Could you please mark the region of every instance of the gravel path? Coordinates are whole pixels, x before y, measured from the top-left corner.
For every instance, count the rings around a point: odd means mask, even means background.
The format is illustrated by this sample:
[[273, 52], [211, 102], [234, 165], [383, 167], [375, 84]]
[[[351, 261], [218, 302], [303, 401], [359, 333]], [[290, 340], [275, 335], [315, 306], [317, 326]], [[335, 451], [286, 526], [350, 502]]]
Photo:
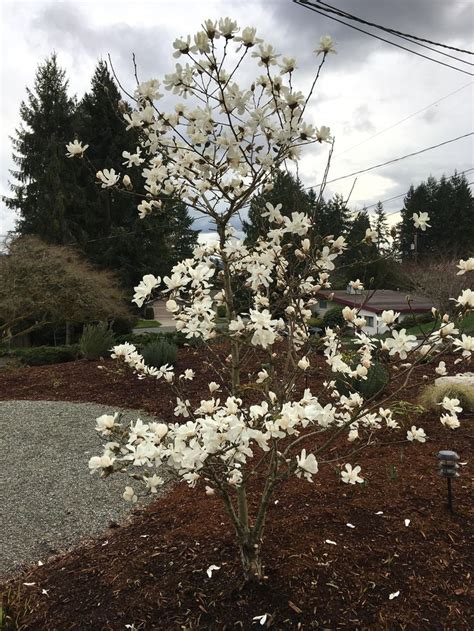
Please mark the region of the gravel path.
[[[94, 455], [100, 455], [102, 442], [95, 429], [95, 418], [105, 413], [113, 412], [110, 407], [86, 403], [38, 401], [17, 401], [0, 402], [0, 446], [2, 458], [2, 487], [0, 491], [1, 521], [0, 574], [9, 573], [23, 565], [37, 562], [77, 544], [82, 539], [92, 537], [103, 532], [111, 521], [119, 522], [125, 519], [132, 507], [122, 499], [126, 478], [119, 474], [103, 479], [89, 473], [87, 460]], [[135, 411], [125, 415], [131, 420], [139, 417], [146, 421], [146, 415]]]

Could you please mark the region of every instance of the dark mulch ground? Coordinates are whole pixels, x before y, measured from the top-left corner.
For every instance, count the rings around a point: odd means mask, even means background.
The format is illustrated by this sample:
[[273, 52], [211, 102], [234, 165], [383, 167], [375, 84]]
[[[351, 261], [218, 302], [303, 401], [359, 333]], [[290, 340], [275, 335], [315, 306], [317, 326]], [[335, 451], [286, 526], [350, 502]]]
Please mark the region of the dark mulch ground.
[[[352, 488], [338, 482], [338, 445], [334, 449], [335, 464], [323, 466], [312, 484], [292, 478], [277, 493], [268, 521], [264, 551], [268, 580], [260, 587], [243, 587], [232, 531], [216, 499], [181, 485], [145, 509], [139, 509], [129, 525], [107, 531], [101, 538], [11, 579], [4, 587], [4, 611], [18, 619], [17, 628], [36, 630], [118, 630], [134, 623], [135, 629], [242, 629], [261, 628], [251, 618], [268, 613], [268, 624], [275, 629], [469, 629], [474, 627], [472, 541], [474, 519], [469, 475], [472, 470], [473, 415], [464, 415], [461, 429], [449, 433], [433, 414], [425, 414], [412, 421], [426, 430], [430, 440], [424, 445], [389, 444], [366, 450], [360, 458], [368, 484]], [[97, 369], [95, 363], [77, 362], [58, 366], [24, 369], [0, 375], [0, 398], [50, 399], [96, 401], [117, 407], [132, 407], [166, 415], [171, 399], [166, 386]], [[457, 450], [463, 463], [460, 479], [454, 482], [455, 515], [449, 515], [445, 505], [445, 486], [436, 473], [436, 452], [444, 447]], [[206, 377], [199, 351], [185, 349], [180, 359], [186, 367], [193, 366], [201, 377], [190, 383], [190, 398], [199, 397]], [[212, 563], [221, 567], [209, 579], [205, 571]], [[414, 388], [399, 398], [415, 400]], [[425, 373], [432, 377], [432, 368], [421, 367], [417, 377]], [[399, 591], [399, 596], [390, 600], [389, 595]]]

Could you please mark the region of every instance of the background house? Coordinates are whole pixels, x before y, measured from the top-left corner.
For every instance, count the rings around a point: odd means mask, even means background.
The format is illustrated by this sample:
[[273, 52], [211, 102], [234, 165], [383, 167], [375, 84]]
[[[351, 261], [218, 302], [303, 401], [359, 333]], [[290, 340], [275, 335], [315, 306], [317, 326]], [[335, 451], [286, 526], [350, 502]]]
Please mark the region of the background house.
[[421, 314], [430, 312], [433, 304], [424, 296], [400, 291], [388, 290], [371, 290], [355, 291], [351, 288], [344, 290], [322, 290], [317, 294], [318, 302], [315, 308], [321, 318], [330, 309], [336, 306], [356, 308], [360, 309], [358, 314], [368, 322], [363, 330], [369, 334], [383, 334], [389, 329], [383, 322], [378, 321], [377, 317], [385, 310], [393, 310], [401, 314], [397, 320], [401, 322], [404, 318], [413, 314]]

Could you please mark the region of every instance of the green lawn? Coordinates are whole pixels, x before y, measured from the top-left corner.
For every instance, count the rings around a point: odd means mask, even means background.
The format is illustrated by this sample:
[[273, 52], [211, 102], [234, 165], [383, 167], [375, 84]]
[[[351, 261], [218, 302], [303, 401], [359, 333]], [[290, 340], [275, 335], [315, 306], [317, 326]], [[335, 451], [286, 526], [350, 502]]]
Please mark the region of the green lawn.
[[[429, 334], [435, 329], [439, 328], [439, 324], [435, 327], [433, 322], [429, 323], [425, 323], [409, 328], [407, 331], [408, 334], [416, 335]], [[469, 313], [463, 320], [462, 324], [458, 327], [461, 333], [472, 335], [474, 332], [474, 313]]]
[[138, 320], [138, 321], [134, 326], [134, 328], [140, 329], [141, 328], [157, 328], [161, 326], [161, 322], [154, 320], [149, 320], [141, 319], [143, 320]]

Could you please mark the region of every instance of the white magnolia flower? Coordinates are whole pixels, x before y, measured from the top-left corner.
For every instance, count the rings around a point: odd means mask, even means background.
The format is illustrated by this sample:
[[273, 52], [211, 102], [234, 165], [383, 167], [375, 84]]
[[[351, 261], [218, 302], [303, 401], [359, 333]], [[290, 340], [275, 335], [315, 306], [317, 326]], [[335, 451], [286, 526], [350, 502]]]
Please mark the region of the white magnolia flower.
[[205, 487], [205, 491], [206, 495], [210, 496], [214, 496], [215, 494], [215, 489], [214, 489], [211, 487], [206, 485]]
[[317, 55], [321, 54], [336, 53], [334, 41], [330, 35], [325, 35], [320, 38], [318, 47], [314, 51]]
[[103, 415], [97, 418], [96, 419], [96, 431], [100, 432], [104, 435], [108, 435], [112, 432], [109, 431], [114, 427], [118, 415], [117, 413], [113, 415]]
[[417, 441], [422, 443], [426, 442], [426, 435], [423, 429], [421, 428], [417, 428], [413, 425], [410, 430], [407, 431], [407, 440], [412, 441], [410, 442]]
[[306, 356], [304, 357], [298, 361], [298, 366], [301, 370], [305, 371], [306, 370], [310, 367], [310, 362]]
[[262, 383], [267, 379], [269, 378], [269, 375], [266, 369], [262, 369], [262, 370], [258, 372], [258, 377], [257, 375], [256, 383]]
[[88, 464], [91, 474], [100, 469], [106, 469], [112, 467], [115, 460], [115, 458], [105, 454], [100, 457], [94, 456], [96, 457], [91, 457]]
[[391, 356], [392, 356], [398, 353], [401, 359], [406, 359], [407, 353], [417, 346], [417, 340], [416, 336], [407, 334], [406, 329], [402, 329], [399, 331], [392, 331], [392, 337], [387, 338], [384, 343], [386, 348], [388, 349]]
[[154, 474], [153, 476], [144, 478], [146, 485], [149, 489], [151, 493], [156, 494], [157, 492], [157, 488], [158, 486], [162, 486], [164, 483], [164, 479], [158, 475]]
[[82, 158], [84, 153], [89, 146], [90, 145], [83, 145], [82, 142], [77, 140], [77, 139], [72, 142], [66, 144], [67, 153], [66, 154], [68, 158], [80, 157]]
[[455, 414], [451, 415], [447, 414], [443, 414], [440, 418], [441, 423], [445, 426], [452, 430], [456, 429], [460, 426], [460, 422], [458, 418]]
[[363, 283], [359, 280], [361, 279], [357, 279], [354, 281], [350, 281], [349, 284], [354, 290], [363, 290], [364, 288]]
[[123, 499], [126, 501], [134, 503], [137, 502], [137, 496], [135, 493], [133, 488], [129, 486], [126, 486], [123, 495]]
[[440, 361], [438, 365], [435, 370], [436, 374], [443, 376], [447, 374], [447, 372], [446, 365], [444, 361]]
[[400, 312], [396, 312], [393, 310], [384, 310], [381, 315], [379, 319], [380, 321], [389, 326], [395, 323], [399, 316], [400, 316]]
[[342, 309], [342, 314], [344, 319], [348, 322], [353, 322], [357, 317], [358, 309], [356, 308], [351, 308], [347, 306]]
[[366, 230], [364, 240], [368, 243], [376, 243], [378, 239], [378, 232], [369, 228], [367, 229]]
[[120, 174], [116, 173], [114, 169], [104, 169], [96, 173], [96, 178], [102, 182], [101, 188], [107, 188], [116, 185], [120, 178]]
[[471, 257], [465, 261], [462, 259], [460, 260], [458, 265], [456, 266], [460, 269], [459, 270], [456, 275], [463, 275], [467, 272], [472, 271], [474, 271], [474, 257]]
[[322, 127], [316, 129], [316, 140], [321, 143], [324, 142], [331, 143], [332, 141], [331, 133], [330, 132], [330, 128], [326, 126], [320, 126]]
[[306, 455], [306, 450], [302, 449], [301, 454], [297, 458], [297, 468], [296, 475], [300, 478], [302, 474], [308, 481], [312, 482], [312, 475], [318, 473], [318, 464], [316, 459], [313, 454]]
[[470, 336], [463, 333], [460, 339], [455, 339], [453, 343], [455, 347], [455, 351], [459, 351], [462, 350], [463, 357], [470, 357], [474, 350], [474, 336]]
[[219, 390], [221, 386], [215, 382], [210, 382], [208, 385], [211, 394]]
[[431, 227], [431, 225], [427, 222], [431, 219], [430, 218], [427, 212], [420, 212], [419, 214], [415, 212], [412, 216], [412, 219], [414, 223], [415, 228], [420, 229], [423, 231], [425, 231], [427, 227]]
[[461, 294], [456, 300], [457, 304], [462, 307], [468, 307], [474, 310], [474, 291], [470, 289], [464, 289]]
[[460, 400], [456, 398], [450, 398], [445, 396], [442, 401], [439, 405], [452, 414], [457, 414], [462, 412], [462, 407], [458, 404], [460, 404]]
[[341, 478], [344, 483], [350, 484], [363, 483], [364, 479], [358, 475], [362, 468], [358, 465], [353, 468], [349, 463], [345, 463], [345, 470], [341, 471]]
[[152, 292], [161, 282], [160, 277], [156, 277], [151, 274], [147, 274], [149, 275], [145, 275], [139, 285], [135, 287], [135, 293], [132, 302], [135, 302], [140, 308], [144, 302], [149, 296]]

